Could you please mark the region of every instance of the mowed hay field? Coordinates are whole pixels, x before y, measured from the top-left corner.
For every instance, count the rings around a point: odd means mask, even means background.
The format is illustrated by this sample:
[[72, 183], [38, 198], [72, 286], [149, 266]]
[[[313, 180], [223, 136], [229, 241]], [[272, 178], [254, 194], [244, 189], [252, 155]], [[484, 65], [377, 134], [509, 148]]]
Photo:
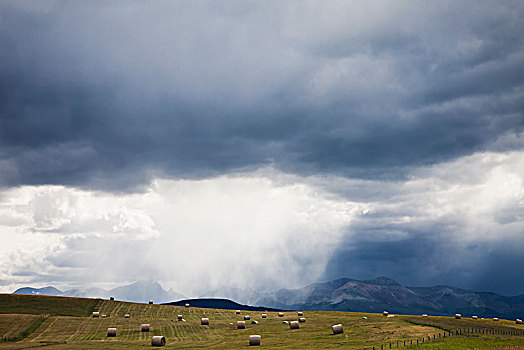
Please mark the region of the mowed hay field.
[[0, 314], [0, 339], [15, 337], [28, 329], [33, 323], [37, 321], [41, 318], [39, 315], [21, 314]]
[[[379, 345], [400, 342], [430, 337], [443, 332], [442, 328], [459, 329], [471, 321], [440, 317], [399, 316], [387, 318], [379, 314], [369, 314], [342, 312], [304, 312], [306, 323], [300, 323], [300, 329], [292, 330], [283, 321], [299, 320], [296, 312], [284, 312], [284, 317], [279, 317], [277, 312], [267, 312], [267, 319], [261, 319], [261, 312], [242, 312], [237, 316], [234, 310], [224, 310], [142, 304], [107, 300], [40, 296], [0, 295], [0, 319], [3, 334], [15, 334], [33, 322], [42, 314], [46, 314], [43, 322], [21, 341], [0, 343], [0, 349], [25, 349], [41, 347], [48, 349], [132, 349], [151, 348], [151, 336], [162, 335], [166, 338], [168, 349], [194, 349], [198, 348], [229, 349], [249, 348], [249, 334], [262, 335], [262, 347], [292, 349], [330, 349], [334, 348], [355, 349], [381, 349]], [[455, 349], [471, 340], [475, 342], [472, 348], [491, 348], [507, 346], [524, 345], [524, 336], [473, 335], [469, 336], [454, 336], [413, 347], [416, 348]], [[496, 325], [499, 329], [520, 330], [524, 328], [509, 321], [500, 320]], [[344, 334], [332, 335], [331, 326], [339, 323], [344, 326]], [[244, 319], [245, 314], [252, 318], [246, 322], [246, 329], [236, 330], [236, 322]], [[108, 327], [117, 327], [117, 336], [111, 339], [106, 336]], [[151, 324], [150, 332], [140, 332], [141, 323]], [[107, 318], [91, 318], [92, 311], [99, 311], [100, 315], [105, 314]], [[210, 326], [199, 325], [202, 317], [210, 318]], [[180, 313], [187, 322], [176, 321]], [[494, 326], [484, 319], [486, 327]], [[259, 324], [250, 324], [255, 319]], [[128, 313], [130, 318], [123, 318]]]

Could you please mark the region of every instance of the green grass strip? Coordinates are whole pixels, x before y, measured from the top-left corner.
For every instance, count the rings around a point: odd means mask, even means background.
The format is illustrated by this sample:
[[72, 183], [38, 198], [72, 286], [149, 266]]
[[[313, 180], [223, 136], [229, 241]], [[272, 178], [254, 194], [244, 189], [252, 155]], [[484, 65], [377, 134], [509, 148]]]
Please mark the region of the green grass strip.
[[49, 316], [43, 316], [33, 322], [28, 328], [16, 336], [10, 337], [5, 337], [0, 340], [0, 342], [15, 342], [20, 341], [25, 338], [27, 337], [39, 327]]

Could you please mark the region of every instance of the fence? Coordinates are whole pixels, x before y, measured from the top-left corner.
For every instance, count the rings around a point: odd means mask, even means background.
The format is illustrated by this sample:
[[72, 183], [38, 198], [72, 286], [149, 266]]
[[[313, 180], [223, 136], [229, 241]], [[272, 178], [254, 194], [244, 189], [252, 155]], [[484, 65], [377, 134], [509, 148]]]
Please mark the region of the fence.
[[499, 335], [518, 336], [524, 336], [524, 330], [504, 330], [484, 328], [465, 328], [461, 329], [458, 329], [447, 331], [440, 332], [431, 336], [424, 337], [415, 339], [401, 340], [386, 343], [379, 346], [375, 346], [364, 349], [382, 350], [403, 347], [411, 347], [411, 346], [441, 339], [452, 336], [456, 336], [474, 334]]

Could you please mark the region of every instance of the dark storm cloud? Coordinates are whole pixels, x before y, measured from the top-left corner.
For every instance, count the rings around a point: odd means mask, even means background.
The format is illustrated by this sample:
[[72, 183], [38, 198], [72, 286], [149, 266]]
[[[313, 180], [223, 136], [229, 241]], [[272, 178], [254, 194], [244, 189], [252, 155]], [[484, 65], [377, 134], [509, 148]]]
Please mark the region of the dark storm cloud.
[[343, 249], [338, 250], [329, 262], [324, 279], [333, 279], [342, 276], [349, 276], [359, 279], [368, 279], [383, 275], [388, 276], [406, 285], [417, 286], [429, 286], [439, 284], [443, 284], [480, 291], [488, 291], [501, 293], [505, 295], [519, 295], [524, 291], [523, 273], [518, 267], [524, 263], [522, 252], [524, 244], [521, 240], [510, 240], [511, 244], [505, 241], [472, 243], [466, 246], [457, 245], [455, 241], [431, 231], [430, 235], [411, 234], [408, 238], [392, 241], [360, 241], [350, 240], [342, 245]]
[[524, 151], [501, 154], [480, 153], [435, 166], [424, 168], [410, 174], [410, 180], [399, 182], [345, 180], [341, 182], [331, 181], [326, 185], [331, 191], [360, 204], [361, 214], [353, 219], [326, 267], [324, 280], [345, 276], [363, 279], [371, 279], [381, 275], [389, 276], [406, 285], [422, 286], [445, 284], [476, 290], [491, 291], [509, 295], [523, 294], [524, 271], [516, 267], [522, 264], [524, 214]]
[[[253, 177], [266, 176], [276, 183], [290, 181], [321, 189], [320, 193], [363, 209], [362, 215], [352, 211], [351, 221], [326, 270], [326, 278], [349, 277], [370, 279], [384, 274], [410, 285], [445, 283], [512, 294], [523, 292], [523, 271], [509, 267], [522, 265], [523, 194], [522, 161], [524, 122], [524, 5], [522, 1], [481, 2], [475, 1], [384, 1], [366, 2], [330, 1], [115, 2], [99, 1], [1, 1], [0, 6], [0, 188], [22, 185], [56, 184], [87, 189], [104, 189], [116, 197], [149, 186], [152, 178], [214, 179], [218, 175], [243, 173]], [[74, 241], [69, 241], [72, 255], [40, 253], [50, 265], [48, 276], [57, 274], [52, 266], [75, 265], [75, 253], [84, 254]], [[45, 281], [43, 263], [35, 260], [19, 269]], [[52, 190], [41, 206], [45, 217], [58, 196]], [[17, 211], [6, 198], [4, 225]], [[27, 219], [30, 233], [38, 215]], [[72, 233], [79, 230], [78, 224], [70, 224]], [[64, 216], [59, 206], [54, 215]]]
[[431, 164], [491, 147], [501, 137], [521, 132], [524, 125], [523, 106], [524, 57], [521, 16], [524, 12], [520, 1], [486, 5], [475, 2], [453, 2], [444, 6], [386, 2], [376, 6], [345, 3], [284, 3], [227, 2], [217, 6], [206, 2], [182, 3], [57, 2], [3, 2], [0, 25], [0, 141], [2, 146], [0, 167], [3, 185], [51, 183], [119, 189], [133, 188], [147, 183], [155, 173], [186, 177], [204, 177], [271, 164], [282, 170], [301, 173], [334, 172], [343, 176], [399, 178], [412, 166]]

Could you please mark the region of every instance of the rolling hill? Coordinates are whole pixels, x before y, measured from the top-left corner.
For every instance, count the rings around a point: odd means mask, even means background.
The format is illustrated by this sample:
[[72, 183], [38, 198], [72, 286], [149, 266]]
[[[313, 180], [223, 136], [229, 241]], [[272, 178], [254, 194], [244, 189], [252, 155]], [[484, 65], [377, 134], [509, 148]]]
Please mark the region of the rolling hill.
[[[291, 329], [284, 321], [289, 322], [299, 319], [296, 312], [285, 312], [281, 318], [277, 312], [267, 312], [267, 318], [262, 318], [259, 311], [243, 311], [238, 315], [232, 310], [136, 303], [95, 299], [32, 295], [0, 294], [0, 349], [24, 349], [44, 347], [48, 349], [137, 349], [150, 348], [152, 336], [163, 335], [167, 342], [166, 348], [187, 349], [207, 348], [212, 349], [240, 349], [248, 347], [249, 335], [258, 333], [262, 338], [262, 347], [285, 349], [309, 348], [322, 349], [342, 348], [347, 349], [380, 349], [382, 345], [386, 348], [413, 344], [412, 348], [485, 349], [524, 345], [524, 327], [512, 321], [472, 320], [441, 317], [405, 316], [385, 317], [380, 314], [322, 311], [304, 311], [306, 322], [300, 323], [299, 329]], [[237, 329], [236, 322], [244, 319], [247, 314], [257, 324], [246, 322], [246, 329]], [[345, 333], [334, 335], [330, 327], [335, 324], [342, 324]], [[116, 337], [107, 337], [107, 328], [117, 328]], [[150, 324], [150, 332], [140, 332], [143, 323]], [[106, 317], [92, 318], [92, 311], [97, 311]], [[201, 325], [201, 317], [209, 318], [209, 325]], [[183, 321], [178, 320], [177, 315], [182, 315]]]
[[231, 310], [256, 311], [264, 312], [265, 311], [271, 312], [282, 311], [286, 310], [255, 306], [243, 305], [227, 299], [217, 298], [199, 298], [197, 299], [188, 299], [182, 300], [175, 302], [166, 303], [163, 305], [181, 306], [185, 306], [186, 303], [192, 306], [202, 308], [224, 309]]

